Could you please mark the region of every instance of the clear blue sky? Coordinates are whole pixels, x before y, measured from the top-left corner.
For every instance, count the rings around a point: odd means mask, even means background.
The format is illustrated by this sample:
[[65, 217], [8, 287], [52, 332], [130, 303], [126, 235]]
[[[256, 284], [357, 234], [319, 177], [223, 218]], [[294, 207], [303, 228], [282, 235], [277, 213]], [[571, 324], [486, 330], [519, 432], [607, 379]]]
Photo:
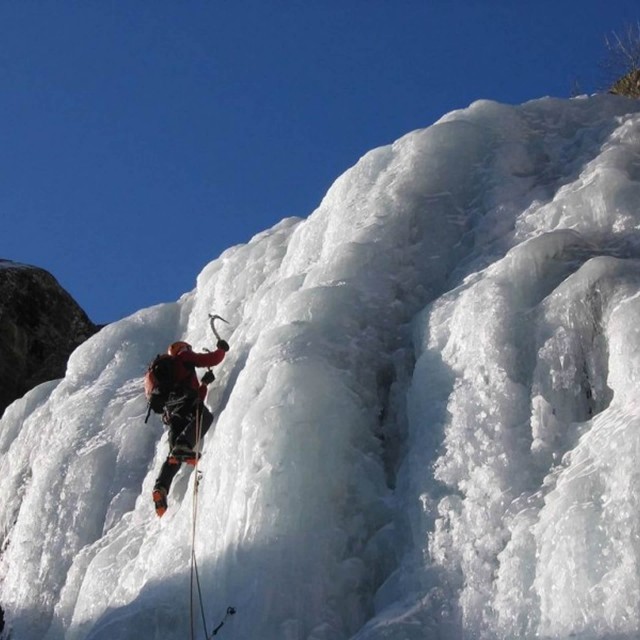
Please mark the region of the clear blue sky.
[[110, 322], [154, 303], [174, 300], [193, 288], [198, 271], [228, 247], [245, 241], [289, 215], [306, 217], [313, 211], [332, 182], [367, 151], [434, 122], [442, 115], [482, 97], [512, 104], [547, 95], [569, 97], [576, 82], [586, 94], [603, 88], [604, 35], [640, 19], [638, 0], [546, 0], [510, 2], [506, 0], [37, 0], [1, 1], [0, 7], [0, 257], [43, 267], [53, 273], [96, 323]]

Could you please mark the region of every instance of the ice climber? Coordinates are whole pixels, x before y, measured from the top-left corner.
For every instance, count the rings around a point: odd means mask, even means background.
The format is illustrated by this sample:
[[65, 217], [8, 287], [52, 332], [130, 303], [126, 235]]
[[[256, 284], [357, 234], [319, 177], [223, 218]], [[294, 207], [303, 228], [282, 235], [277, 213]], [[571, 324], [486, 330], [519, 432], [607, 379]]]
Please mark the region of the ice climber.
[[214, 379], [212, 371], [207, 371], [199, 382], [195, 369], [215, 366], [221, 363], [229, 349], [228, 342], [218, 338], [216, 351], [200, 353], [193, 352], [191, 345], [183, 341], [174, 342], [168, 348], [167, 352], [171, 359], [173, 386], [163, 406], [162, 420], [169, 428], [169, 455], [163, 464], [155, 483], [152, 495], [157, 515], [161, 517], [167, 510], [167, 497], [173, 480], [183, 462], [194, 465], [199, 454], [195, 449], [197, 439], [201, 440], [210, 428], [214, 417], [204, 404], [208, 385]]

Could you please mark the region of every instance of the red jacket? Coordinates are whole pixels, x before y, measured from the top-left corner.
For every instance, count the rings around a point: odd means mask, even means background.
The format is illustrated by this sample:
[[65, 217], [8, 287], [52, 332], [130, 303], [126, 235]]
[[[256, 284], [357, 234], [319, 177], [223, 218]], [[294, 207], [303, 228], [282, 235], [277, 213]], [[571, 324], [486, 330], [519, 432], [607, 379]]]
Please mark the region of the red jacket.
[[184, 350], [175, 356], [176, 368], [175, 373], [177, 381], [197, 391], [201, 400], [204, 400], [207, 391], [207, 387], [199, 382], [195, 369], [197, 367], [211, 367], [220, 364], [224, 358], [226, 352], [220, 348], [212, 352], [198, 353], [188, 350]]

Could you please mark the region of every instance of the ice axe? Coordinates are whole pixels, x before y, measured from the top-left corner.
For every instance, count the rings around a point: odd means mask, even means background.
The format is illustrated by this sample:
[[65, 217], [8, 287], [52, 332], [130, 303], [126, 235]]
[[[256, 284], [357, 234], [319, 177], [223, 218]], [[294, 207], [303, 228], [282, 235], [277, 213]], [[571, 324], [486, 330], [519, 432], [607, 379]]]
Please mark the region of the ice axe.
[[226, 320], [219, 315], [213, 314], [209, 314], [210, 324], [213, 333], [217, 340], [221, 340], [222, 339], [220, 335], [215, 326], [215, 320], [219, 320], [227, 324], [230, 324]]
[[[215, 326], [215, 321], [220, 320], [228, 324], [229, 324], [225, 319], [218, 315], [213, 314], [209, 314], [210, 326], [214, 335], [218, 341], [222, 340]], [[201, 382], [207, 385], [212, 383], [216, 379], [210, 367], [207, 371], [203, 376]], [[209, 351], [208, 348], [204, 350]]]

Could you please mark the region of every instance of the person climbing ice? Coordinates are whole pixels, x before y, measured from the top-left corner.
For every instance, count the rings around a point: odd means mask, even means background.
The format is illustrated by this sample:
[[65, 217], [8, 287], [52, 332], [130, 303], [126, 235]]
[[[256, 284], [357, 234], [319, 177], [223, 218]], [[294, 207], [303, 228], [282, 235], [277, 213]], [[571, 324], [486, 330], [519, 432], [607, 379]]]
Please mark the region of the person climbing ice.
[[[213, 423], [213, 416], [204, 403], [208, 386], [215, 378], [210, 368], [221, 363], [230, 347], [225, 340], [218, 338], [216, 351], [200, 353], [194, 352], [190, 344], [183, 341], [174, 342], [168, 347], [167, 354], [158, 356], [150, 366], [145, 379], [145, 391], [149, 400], [149, 410], [162, 414], [162, 419], [169, 429], [169, 453], [161, 468], [153, 489], [152, 496], [157, 515], [161, 517], [166, 511], [168, 506], [167, 497], [173, 480], [183, 463], [195, 465], [200, 455], [196, 448]], [[196, 373], [196, 368], [208, 368], [200, 382]]]

